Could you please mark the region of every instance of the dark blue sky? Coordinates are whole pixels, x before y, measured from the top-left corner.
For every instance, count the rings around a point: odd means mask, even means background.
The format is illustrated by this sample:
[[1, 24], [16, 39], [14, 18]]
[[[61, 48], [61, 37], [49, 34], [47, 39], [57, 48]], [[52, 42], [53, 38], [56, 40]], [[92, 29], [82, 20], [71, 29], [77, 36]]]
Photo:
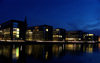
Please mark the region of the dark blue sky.
[[65, 28], [67, 30], [83, 30], [95, 33], [95, 34], [99, 34], [100, 35], [100, 7], [100, 0], [0, 0], [0, 21], [1, 23], [10, 19], [24, 20], [24, 17], [27, 16], [28, 24], [32, 26], [37, 25], [46, 24], [56, 27], [54, 28], [58, 27]]

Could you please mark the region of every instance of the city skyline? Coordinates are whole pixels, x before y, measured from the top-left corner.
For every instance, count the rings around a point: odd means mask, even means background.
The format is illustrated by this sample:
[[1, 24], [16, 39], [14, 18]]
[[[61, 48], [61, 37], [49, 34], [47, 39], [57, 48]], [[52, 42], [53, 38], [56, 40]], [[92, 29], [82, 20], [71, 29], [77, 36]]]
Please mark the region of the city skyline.
[[99, 31], [100, 31], [99, 21], [100, 19], [100, 14], [99, 9], [100, 11], [99, 5], [100, 7], [100, 1], [98, 0], [75, 0], [77, 1], [71, 0], [65, 0], [67, 1], [63, 0], [64, 1], [56, 0], [52, 0], [48, 1], [44, 0], [40, 1], [41, 0], [36, 1], [30, 0], [26, 1], [28, 0], [8, 0], [10, 1], [5, 0], [1, 0], [0, 3], [1, 6], [0, 7], [1, 11], [0, 9], [1, 16], [0, 14], [0, 23], [2, 23], [10, 19], [23, 20], [25, 15], [26, 16], [27, 16], [28, 23], [30, 26], [41, 25], [45, 24], [50, 25], [56, 28], [63, 28], [67, 30], [80, 30], [89, 32], [94, 33], [97, 35], [100, 35]]
[[69, 42], [73, 41], [72, 42], [74, 41], [74, 43], [78, 42], [79, 43], [85, 43], [85, 41], [88, 42], [92, 41], [94, 44], [94, 40], [95, 42], [99, 41], [100, 37], [100, 36], [96, 36], [96, 35], [92, 33], [91, 35], [90, 33], [78, 30], [76, 31], [66, 31], [65, 29], [59, 28], [53, 28], [53, 26], [51, 26], [44, 24], [46, 25], [41, 25], [29, 27], [27, 23], [26, 16], [24, 21], [14, 20], [10, 20], [5, 22], [1, 24], [0, 25], [0, 41], [8, 41], [6, 42], [13, 41], [18, 42], [22, 41], [23, 43], [23, 41], [28, 42], [26, 41], [35, 42], [47, 42], [45, 41], [50, 42], [58, 42], [60, 41], [65, 42]]
[[0, 63], [90, 63], [100, 63], [100, 18], [100, 0], [0, 0]]

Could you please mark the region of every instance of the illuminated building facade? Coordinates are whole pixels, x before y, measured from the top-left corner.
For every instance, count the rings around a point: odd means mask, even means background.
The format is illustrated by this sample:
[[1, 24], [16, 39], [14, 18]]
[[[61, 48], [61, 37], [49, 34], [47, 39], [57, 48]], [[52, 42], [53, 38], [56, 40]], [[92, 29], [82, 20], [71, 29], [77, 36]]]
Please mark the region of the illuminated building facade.
[[44, 25], [39, 25], [41, 26], [36, 26], [28, 28], [27, 32], [26, 33], [26, 40], [29, 41], [51, 41], [52, 39], [52, 35], [53, 27], [52, 26]]
[[26, 36], [26, 41], [33, 41], [33, 31], [34, 27], [27, 27]]
[[52, 36], [53, 32], [52, 34], [53, 30], [53, 27], [51, 26], [46, 25], [42, 25], [40, 26], [39, 27], [39, 31], [41, 31], [44, 36], [43, 37], [44, 40], [47, 41], [51, 41], [52, 40]]
[[65, 29], [57, 28], [58, 29], [54, 29], [53, 32], [53, 41], [64, 41], [65, 39], [66, 34], [66, 30]]
[[99, 35], [98, 40], [100, 43], [100, 37]]
[[98, 36], [97, 36], [94, 34], [87, 34], [89, 33], [83, 35], [83, 40], [88, 41], [98, 41]]
[[26, 29], [27, 25], [26, 27], [26, 22], [22, 21], [12, 20], [10, 20], [6, 22], [1, 24], [0, 33], [0, 40], [25, 40], [25, 35]]
[[58, 42], [61, 41], [59, 42], [64, 41], [74, 41], [72, 42], [77, 41], [100, 41], [100, 38], [99, 38], [93, 34], [89, 34], [81, 31], [70, 31], [66, 32], [66, 30], [61, 28], [59, 28], [53, 29], [53, 27], [48, 25], [41, 25], [39, 26], [27, 27], [26, 17], [25, 20], [25, 21], [10, 20], [4, 23], [0, 24], [0, 41], [8, 41], [10, 42], [11, 40], [20, 41], [25, 41], [23, 40], [30, 41], [42, 41], [40, 42], [45, 41], [45, 42], [47, 41], [51, 42], [50, 41], [56, 42], [57, 40]]
[[81, 31], [68, 31], [67, 33], [66, 31], [66, 36], [65, 41], [80, 41], [84, 38], [82, 38], [83, 36], [83, 32]]

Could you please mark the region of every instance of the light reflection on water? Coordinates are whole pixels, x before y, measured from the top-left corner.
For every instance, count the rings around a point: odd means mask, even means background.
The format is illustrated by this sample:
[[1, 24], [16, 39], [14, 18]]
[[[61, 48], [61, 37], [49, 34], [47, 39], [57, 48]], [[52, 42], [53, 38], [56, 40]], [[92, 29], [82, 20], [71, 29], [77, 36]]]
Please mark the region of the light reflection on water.
[[[68, 62], [73, 63], [74, 60], [74, 63], [80, 62], [87, 63], [89, 62], [90, 58], [87, 57], [91, 56], [91, 61], [92, 60], [96, 59], [96, 58], [100, 58], [100, 45], [99, 43], [97, 44], [42, 44], [26, 45], [0, 45], [0, 63], [5, 63], [3, 62], [12, 63], [60, 63], [64, 62], [62, 63], [66, 62], [64, 63]], [[91, 63], [95, 63], [93, 62], [91, 62]], [[87, 59], [85, 60], [82, 59]], [[94, 56], [95, 58], [93, 58]], [[95, 61], [97, 63], [98, 61], [97, 62]]]

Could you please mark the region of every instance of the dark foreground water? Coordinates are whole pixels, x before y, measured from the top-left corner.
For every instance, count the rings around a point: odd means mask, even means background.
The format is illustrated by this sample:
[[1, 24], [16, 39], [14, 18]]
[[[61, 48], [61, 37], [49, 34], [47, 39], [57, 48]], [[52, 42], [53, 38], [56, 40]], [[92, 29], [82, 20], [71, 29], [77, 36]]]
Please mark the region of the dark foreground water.
[[6, 63], [4, 62], [9, 63], [100, 63], [100, 44], [41, 44], [25, 45], [20, 45], [22, 44], [18, 45], [18, 44], [16, 45], [12, 44], [6, 45], [8, 44], [4, 45], [3, 44], [1, 45], [0, 46], [0, 63]]

